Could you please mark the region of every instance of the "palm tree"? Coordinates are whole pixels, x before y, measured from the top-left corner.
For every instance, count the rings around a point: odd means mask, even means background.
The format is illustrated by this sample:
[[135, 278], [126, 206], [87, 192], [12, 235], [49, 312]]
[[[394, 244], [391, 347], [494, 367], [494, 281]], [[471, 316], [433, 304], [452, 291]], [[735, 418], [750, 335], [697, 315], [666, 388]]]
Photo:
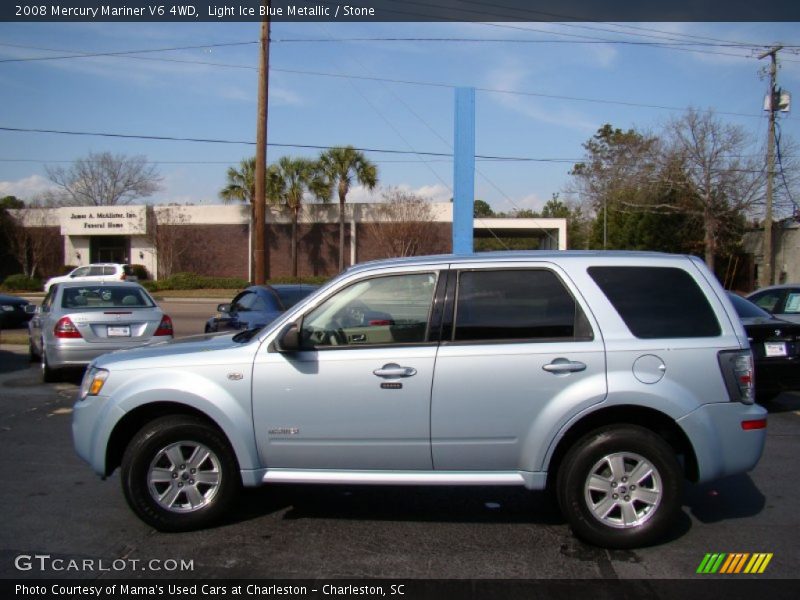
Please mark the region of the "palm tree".
[[277, 195], [273, 196], [290, 209], [292, 218], [291, 239], [291, 254], [292, 276], [297, 278], [298, 270], [298, 226], [299, 214], [305, 194], [309, 193], [318, 199], [325, 200], [330, 196], [331, 190], [327, 181], [321, 172], [318, 163], [307, 159], [287, 157], [280, 157], [278, 163], [271, 165], [268, 172], [269, 188]]
[[229, 167], [227, 173], [227, 185], [219, 193], [220, 198], [225, 202], [242, 201], [252, 205], [255, 194], [255, 157], [240, 161], [240, 167], [238, 170], [234, 167]]
[[345, 147], [334, 147], [322, 153], [319, 160], [321, 169], [328, 181], [332, 191], [334, 184], [337, 188], [339, 201], [339, 270], [344, 271], [345, 208], [346, 196], [350, 189], [353, 177], [355, 177], [358, 183], [372, 191], [377, 185], [377, 168], [375, 164], [368, 160], [362, 152], [355, 149], [351, 146]]
[[[239, 169], [229, 167], [227, 173], [227, 185], [219, 193], [220, 198], [226, 203], [237, 201], [248, 203], [251, 208], [251, 215], [250, 220], [251, 224], [255, 223], [255, 166], [256, 160], [254, 156], [240, 162]], [[268, 171], [266, 176], [267, 180], [266, 195], [268, 203], [273, 203], [281, 196], [280, 182]], [[251, 270], [249, 275], [250, 281], [254, 280], [253, 268], [255, 263], [253, 255], [252, 240], [250, 249], [251, 257]]]

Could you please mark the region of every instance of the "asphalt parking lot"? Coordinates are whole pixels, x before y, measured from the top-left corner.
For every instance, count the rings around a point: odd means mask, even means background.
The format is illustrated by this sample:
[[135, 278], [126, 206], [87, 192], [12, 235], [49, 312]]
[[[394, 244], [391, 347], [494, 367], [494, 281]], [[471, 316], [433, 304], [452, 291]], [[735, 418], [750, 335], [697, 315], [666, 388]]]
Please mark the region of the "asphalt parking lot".
[[[631, 551], [605, 551], [578, 542], [545, 495], [512, 488], [404, 488], [277, 486], [245, 492], [228, 521], [213, 529], [183, 534], [159, 534], [138, 520], [124, 502], [117, 474], [102, 482], [72, 451], [70, 417], [79, 375], [61, 384], [41, 384], [38, 366], [29, 364], [24, 346], [0, 346], [0, 447], [4, 459], [0, 465], [0, 508], [4, 514], [0, 535], [0, 578], [73, 577], [99, 579], [125, 576], [195, 578], [471, 578], [494, 579], [581, 578], [625, 579], [725, 577], [695, 574], [706, 553], [721, 552], [774, 553], [765, 573], [747, 578], [794, 578], [800, 554], [800, 520], [796, 498], [800, 473], [800, 394], [784, 394], [771, 403], [767, 446], [761, 462], [753, 472], [706, 485], [687, 486], [682, 516], [669, 539], [658, 546]], [[203, 323], [208, 307], [184, 306], [185, 317]], [[72, 571], [62, 569], [70, 561], [89, 561], [95, 569]], [[18, 557], [47, 555], [50, 559], [32, 563]], [[185, 322], [179, 335], [198, 331], [195, 325]], [[122, 569], [96, 570], [103, 565]]]

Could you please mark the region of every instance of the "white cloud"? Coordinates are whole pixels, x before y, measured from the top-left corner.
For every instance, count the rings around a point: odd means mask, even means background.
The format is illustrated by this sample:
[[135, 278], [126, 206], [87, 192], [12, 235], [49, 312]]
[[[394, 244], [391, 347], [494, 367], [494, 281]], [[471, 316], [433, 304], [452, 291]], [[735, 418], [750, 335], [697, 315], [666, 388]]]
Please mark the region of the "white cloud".
[[[547, 107], [542, 106], [543, 100], [532, 96], [527, 96], [504, 93], [489, 93], [489, 97], [499, 105], [536, 121], [548, 123], [583, 132], [592, 132], [596, 130], [597, 125], [595, 120], [588, 117], [577, 111], [565, 108], [555, 102], [549, 101]], [[513, 91], [523, 91], [521, 84], [525, 83], [530, 74], [526, 69], [514, 66], [507, 66], [495, 70], [489, 74], [489, 88]]]
[[431, 202], [449, 202], [453, 195], [452, 191], [446, 186], [440, 183], [438, 184], [430, 185], [426, 185], [416, 188], [412, 188], [405, 184], [397, 186], [400, 190], [419, 196]]
[[56, 192], [59, 188], [47, 179], [39, 175], [32, 175], [28, 177], [14, 181], [0, 181], [0, 197], [12, 195], [24, 200], [30, 200], [47, 192]]
[[[401, 184], [392, 186], [376, 188], [372, 192], [362, 186], [353, 187], [348, 194], [348, 202], [357, 203], [361, 203], [384, 202], [383, 193], [390, 188], [395, 188], [407, 193], [419, 196], [430, 202], [449, 202], [452, 197], [452, 193], [448, 187], [442, 184], [425, 185], [415, 188], [407, 184]], [[338, 201], [335, 197], [333, 201]]]
[[[356, 186], [351, 188], [347, 196], [347, 201], [350, 203], [361, 203], [378, 202], [382, 201], [382, 191], [379, 187], [371, 191], [363, 186]], [[333, 202], [338, 202], [338, 196], [334, 195]]]
[[540, 211], [546, 202], [536, 193], [531, 193], [519, 198], [503, 198], [493, 203], [492, 208], [497, 212], [512, 212], [516, 210], [524, 210], [528, 209], [536, 211]]
[[283, 87], [273, 87], [270, 88], [270, 103], [273, 105], [287, 105], [296, 106], [305, 104], [304, 98], [287, 88]]
[[592, 51], [589, 55], [596, 66], [608, 69], [612, 67], [619, 54], [618, 50], [613, 46], [609, 44], [600, 44], [592, 46]]

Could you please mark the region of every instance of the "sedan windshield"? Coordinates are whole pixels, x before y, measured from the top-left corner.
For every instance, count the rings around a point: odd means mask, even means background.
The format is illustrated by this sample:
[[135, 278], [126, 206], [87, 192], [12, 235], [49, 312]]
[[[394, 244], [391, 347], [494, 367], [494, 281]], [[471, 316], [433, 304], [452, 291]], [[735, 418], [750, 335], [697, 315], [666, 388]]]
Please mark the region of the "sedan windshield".
[[117, 308], [150, 308], [155, 305], [149, 296], [142, 288], [123, 286], [88, 286], [64, 288], [62, 297], [61, 306], [67, 309], [75, 309], [96, 308], [100, 309]]

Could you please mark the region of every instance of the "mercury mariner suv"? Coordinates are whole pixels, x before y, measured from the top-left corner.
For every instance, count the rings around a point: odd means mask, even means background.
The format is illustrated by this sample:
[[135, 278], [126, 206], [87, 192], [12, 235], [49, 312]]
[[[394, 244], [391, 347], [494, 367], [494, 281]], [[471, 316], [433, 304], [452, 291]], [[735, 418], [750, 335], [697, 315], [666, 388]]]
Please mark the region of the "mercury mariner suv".
[[745, 332], [724, 290], [698, 258], [653, 253], [513, 252], [409, 258], [368, 263], [352, 267], [262, 329], [164, 343], [101, 356], [87, 370], [74, 411], [73, 432], [77, 452], [104, 478], [120, 466], [123, 494], [140, 519], [160, 530], [175, 531], [204, 527], [228, 511], [240, 487], [275, 483], [509, 486], [552, 490], [575, 535], [599, 546], [622, 548], [651, 544], [663, 536], [681, 508], [683, 481], [704, 482], [754, 468], [765, 443], [766, 411], [754, 402], [753, 361]]

